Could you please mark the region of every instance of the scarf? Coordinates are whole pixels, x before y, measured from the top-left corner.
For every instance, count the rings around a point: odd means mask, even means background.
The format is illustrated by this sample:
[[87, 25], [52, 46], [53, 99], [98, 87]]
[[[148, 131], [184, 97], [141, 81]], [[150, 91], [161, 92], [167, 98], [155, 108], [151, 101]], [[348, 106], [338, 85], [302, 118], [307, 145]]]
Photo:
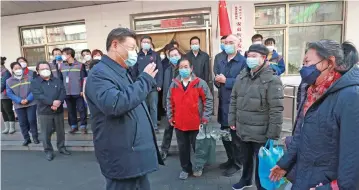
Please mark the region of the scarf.
[[24, 70], [23, 74], [26, 75], [29, 73], [29, 70], [27, 66]]
[[335, 71], [331, 71], [324, 79], [322, 83], [317, 85], [312, 85], [308, 88], [307, 93], [307, 98], [303, 108], [303, 114], [305, 115], [308, 110], [314, 102], [318, 100], [326, 91], [329, 87], [341, 77], [341, 74]]

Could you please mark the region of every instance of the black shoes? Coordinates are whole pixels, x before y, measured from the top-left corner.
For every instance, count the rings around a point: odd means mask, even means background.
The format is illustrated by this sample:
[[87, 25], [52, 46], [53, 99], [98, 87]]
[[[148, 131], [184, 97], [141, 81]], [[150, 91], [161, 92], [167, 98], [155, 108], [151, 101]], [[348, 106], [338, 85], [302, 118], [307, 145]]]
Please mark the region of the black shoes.
[[54, 155], [53, 152], [45, 152], [45, 155], [47, 156], [45, 156], [48, 161], [52, 161], [54, 159]]
[[35, 144], [39, 144], [40, 142], [37, 137], [35, 138], [33, 138], [34, 145]]
[[59, 149], [59, 153], [66, 155], [71, 155], [71, 153], [64, 148], [60, 150]]
[[28, 146], [31, 142], [31, 140], [29, 139], [26, 140], [25, 139], [22, 145], [23, 146]]
[[228, 161], [221, 164], [219, 166], [220, 169], [227, 169], [233, 165], [231, 161], [230, 163], [229, 159]]
[[227, 169], [222, 173], [224, 175], [222, 176], [230, 177], [234, 175], [234, 174], [240, 170], [240, 167], [236, 166], [237, 165], [233, 165]]

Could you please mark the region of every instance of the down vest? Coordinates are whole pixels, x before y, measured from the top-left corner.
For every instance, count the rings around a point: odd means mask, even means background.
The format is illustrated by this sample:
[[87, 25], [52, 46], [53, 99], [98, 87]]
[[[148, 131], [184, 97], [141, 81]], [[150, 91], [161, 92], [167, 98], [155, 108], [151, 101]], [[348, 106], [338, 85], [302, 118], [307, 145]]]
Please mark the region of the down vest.
[[[338, 80], [309, 108], [304, 117], [302, 127], [297, 129], [292, 140], [288, 147], [288, 150], [277, 164], [284, 170], [289, 171], [296, 165], [295, 178], [295, 182], [291, 190], [298, 190], [309, 189], [314, 187], [318, 190], [329, 190], [336, 184], [340, 190], [354, 190], [359, 189], [359, 153], [358, 149], [359, 143], [359, 82], [359, 67], [355, 66]], [[316, 186], [322, 182], [323, 186], [317, 187]]]
[[278, 139], [280, 136], [282, 126], [283, 118], [282, 114], [283, 110], [283, 99], [284, 97], [282, 83], [280, 79], [267, 64], [261, 69], [253, 77], [248, 68], [243, 70], [237, 78], [231, 94], [231, 100], [229, 110], [229, 126], [236, 126], [237, 135], [244, 141], [249, 142], [254, 142], [263, 143], [270, 139]]

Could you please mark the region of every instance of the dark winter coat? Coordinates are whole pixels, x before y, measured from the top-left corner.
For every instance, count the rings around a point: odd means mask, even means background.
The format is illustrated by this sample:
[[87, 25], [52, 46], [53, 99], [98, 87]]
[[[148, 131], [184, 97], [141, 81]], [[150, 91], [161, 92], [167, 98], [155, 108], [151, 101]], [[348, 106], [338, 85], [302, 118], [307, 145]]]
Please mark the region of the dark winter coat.
[[228, 126], [228, 114], [230, 101], [230, 97], [234, 83], [235, 83], [236, 78], [244, 68], [247, 68], [246, 61], [246, 60], [240, 53], [236, 53], [238, 54], [232, 59], [228, 63], [227, 56], [217, 65], [217, 69], [215, 69], [215, 74], [217, 75], [222, 74], [226, 77], [226, 81], [225, 84], [221, 84], [216, 82], [214, 83], [215, 85], [218, 89], [219, 103], [218, 108], [218, 116], [217, 118], [219, 123], [223, 126]]
[[87, 103], [91, 112], [92, 122], [93, 137], [95, 152], [97, 158], [103, 175], [107, 178], [112, 179], [122, 179], [138, 177], [154, 171], [158, 170], [158, 163], [163, 164], [159, 154], [154, 131], [154, 127], [148, 112], [147, 107], [144, 101], [156, 82], [151, 76], [143, 72], [140, 74], [135, 82], [132, 81], [128, 71], [106, 55], [103, 55], [101, 61], [91, 69], [85, 86]]
[[236, 126], [237, 135], [245, 142], [251, 142], [264, 143], [269, 139], [278, 139], [280, 136], [283, 120], [283, 102], [284, 96], [282, 83], [279, 77], [275, 75], [275, 74], [268, 64], [266, 64], [252, 76], [249, 69], [243, 70], [239, 76], [238, 76], [232, 91], [228, 118], [230, 126]]
[[350, 190], [359, 189], [359, 153], [358, 149], [359, 143], [359, 129], [358, 125], [359, 121], [359, 67], [355, 66], [332, 85], [308, 110], [303, 120], [303, 125], [300, 129], [299, 133], [295, 132], [293, 139], [288, 148], [288, 150], [277, 164], [283, 169], [290, 171], [296, 164], [295, 182], [292, 188], [294, 190], [299, 190], [312, 188], [321, 183], [324, 185], [315, 189], [331, 190], [331, 183], [336, 180], [340, 190]]

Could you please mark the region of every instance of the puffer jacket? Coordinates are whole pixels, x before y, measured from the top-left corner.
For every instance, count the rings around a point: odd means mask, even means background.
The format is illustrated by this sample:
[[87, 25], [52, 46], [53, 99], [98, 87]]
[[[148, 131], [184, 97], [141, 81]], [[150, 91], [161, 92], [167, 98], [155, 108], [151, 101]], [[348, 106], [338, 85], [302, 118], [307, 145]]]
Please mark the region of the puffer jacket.
[[253, 76], [250, 72], [249, 68], [243, 70], [237, 78], [232, 91], [229, 112], [229, 126], [236, 126], [237, 135], [245, 142], [254, 142], [263, 143], [270, 139], [278, 139], [281, 133], [283, 118], [283, 102], [284, 96], [282, 83], [279, 77], [275, 75], [275, 74], [268, 64], [266, 64], [258, 71]]
[[[358, 125], [359, 121], [359, 66], [355, 66], [338, 80], [309, 108], [304, 117], [302, 126], [299, 133], [295, 133], [293, 139], [288, 148], [288, 150], [277, 164], [283, 170], [290, 171], [296, 164], [295, 181], [291, 190], [297, 190], [308, 189], [316, 187], [316, 190], [329, 190], [336, 185], [339, 190], [354, 190], [359, 189], [359, 153], [358, 149], [359, 143], [359, 129]], [[322, 182], [323, 186], [315, 187]]]

